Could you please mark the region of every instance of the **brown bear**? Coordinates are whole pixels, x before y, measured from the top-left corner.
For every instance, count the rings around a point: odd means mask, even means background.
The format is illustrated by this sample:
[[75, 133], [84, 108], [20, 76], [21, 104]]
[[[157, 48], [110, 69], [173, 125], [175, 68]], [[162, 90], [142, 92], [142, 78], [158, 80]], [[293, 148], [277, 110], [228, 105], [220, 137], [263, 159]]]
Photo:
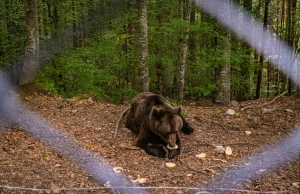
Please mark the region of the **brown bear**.
[[176, 108], [165, 98], [160, 95], [148, 92], [144, 92], [136, 96], [132, 101], [129, 108], [123, 111], [119, 120], [116, 127], [115, 136], [117, 131], [118, 125], [123, 115], [128, 111], [126, 118], [125, 124], [127, 128], [131, 130], [138, 135], [137, 142], [137, 146], [138, 146], [145, 150], [148, 154], [163, 158], [166, 157], [172, 158], [180, 154], [181, 150], [181, 145], [180, 141], [179, 132], [181, 131], [185, 134], [192, 134], [194, 130], [184, 118], [181, 113], [181, 107]]

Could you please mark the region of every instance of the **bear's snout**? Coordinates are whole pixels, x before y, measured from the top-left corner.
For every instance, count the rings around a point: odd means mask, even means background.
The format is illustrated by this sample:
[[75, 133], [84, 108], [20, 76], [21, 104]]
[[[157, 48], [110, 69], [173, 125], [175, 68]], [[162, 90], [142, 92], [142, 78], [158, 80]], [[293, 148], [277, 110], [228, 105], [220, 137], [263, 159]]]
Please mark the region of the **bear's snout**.
[[171, 133], [173, 134], [168, 134], [168, 135], [165, 140], [169, 147], [174, 148], [176, 146], [177, 134], [178, 133]]
[[171, 148], [175, 147], [176, 143], [175, 143], [171, 142], [173, 143], [168, 144]]

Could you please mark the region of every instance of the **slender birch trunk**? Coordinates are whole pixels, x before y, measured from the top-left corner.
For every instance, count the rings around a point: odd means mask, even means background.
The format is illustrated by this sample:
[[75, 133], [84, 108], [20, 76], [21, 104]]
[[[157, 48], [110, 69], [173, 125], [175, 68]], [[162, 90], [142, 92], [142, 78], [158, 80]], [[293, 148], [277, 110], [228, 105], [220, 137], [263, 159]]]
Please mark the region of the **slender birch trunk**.
[[27, 32], [26, 39], [26, 43], [25, 54], [24, 63], [21, 76], [20, 79], [19, 84], [22, 85], [33, 82], [34, 81], [36, 76], [36, 72], [38, 68], [39, 62], [39, 38], [38, 21], [37, 4], [37, 0], [25, 0], [24, 3], [26, 19], [26, 28]]
[[[189, 31], [189, 27], [186, 27], [183, 37], [179, 42], [179, 78], [178, 97], [178, 101], [181, 102], [183, 101], [183, 96], [185, 80], [185, 74], [186, 58], [188, 47]], [[179, 14], [181, 18], [182, 17], [181, 19], [183, 19], [187, 22], [190, 22], [191, 4], [191, 0], [187, 0], [187, 6], [186, 11], [184, 15], [184, 17], [182, 13], [183, 7], [180, 6], [179, 10]], [[179, 4], [182, 5], [182, 3]]]
[[143, 92], [149, 91], [149, 77], [148, 58], [148, 43], [147, 14], [147, 1], [145, 0], [138, 0], [139, 18], [140, 32], [139, 36], [140, 42], [140, 91]]
[[[217, 24], [220, 26], [219, 29], [220, 33], [224, 38], [222, 42], [218, 40], [219, 44], [223, 44], [224, 52], [223, 50], [222, 56], [224, 63], [225, 64], [218, 64], [220, 65], [216, 72], [217, 80], [217, 90], [215, 98], [215, 102], [218, 103], [227, 104], [229, 103], [231, 99], [230, 94], [231, 96], [231, 85], [230, 81], [231, 71], [230, 61], [231, 51], [231, 35], [229, 31], [223, 26], [221, 24]], [[226, 9], [226, 11], [223, 10], [218, 12], [230, 20], [230, 9]]]

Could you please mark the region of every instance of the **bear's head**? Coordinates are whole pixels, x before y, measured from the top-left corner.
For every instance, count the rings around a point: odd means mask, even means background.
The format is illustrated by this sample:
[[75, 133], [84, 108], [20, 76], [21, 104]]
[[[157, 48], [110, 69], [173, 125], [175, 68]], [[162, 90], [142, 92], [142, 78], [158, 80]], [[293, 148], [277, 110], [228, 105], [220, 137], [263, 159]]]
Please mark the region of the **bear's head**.
[[183, 122], [180, 114], [181, 112], [181, 107], [176, 108], [168, 105], [159, 105], [153, 107], [150, 116], [150, 127], [151, 131], [160, 137], [168, 146], [169, 147], [173, 147], [177, 146], [176, 143], [178, 134], [183, 126]]

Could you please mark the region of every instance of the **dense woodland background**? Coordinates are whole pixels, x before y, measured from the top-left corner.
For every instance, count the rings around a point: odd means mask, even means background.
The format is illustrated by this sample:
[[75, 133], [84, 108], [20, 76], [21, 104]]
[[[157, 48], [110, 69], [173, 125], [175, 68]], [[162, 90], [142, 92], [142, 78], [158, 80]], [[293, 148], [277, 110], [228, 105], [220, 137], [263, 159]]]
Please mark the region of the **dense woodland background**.
[[[270, 57], [264, 57], [249, 47], [243, 40], [238, 37], [196, 6], [194, 0], [121, 0], [67, 0], [63, 1], [55, 0], [1, 0], [0, 5], [0, 66], [15, 85], [22, 85], [34, 82], [40, 85], [52, 94], [68, 97], [78, 96], [85, 97], [91, 96], [96, 99], [106, 99], [115, 103], [119, 103], [132, 97], [140, 91], [150, 91], [161, 94], [171, 99], [176, 99], [180, 102], [185, 99], [192, 100], [206, 99], [222, 103], [275, 96], [287, 91], [289, 95], [298, 94], [300, 89], [270, 62]], [[254, 18], [262, 22], [267, 29], [272, 31], [295, 50], [295, 64], [299, 65], [300, 42], [300, 2], [296, 0], [233, 0], [241, 9], [251, 13]]]

